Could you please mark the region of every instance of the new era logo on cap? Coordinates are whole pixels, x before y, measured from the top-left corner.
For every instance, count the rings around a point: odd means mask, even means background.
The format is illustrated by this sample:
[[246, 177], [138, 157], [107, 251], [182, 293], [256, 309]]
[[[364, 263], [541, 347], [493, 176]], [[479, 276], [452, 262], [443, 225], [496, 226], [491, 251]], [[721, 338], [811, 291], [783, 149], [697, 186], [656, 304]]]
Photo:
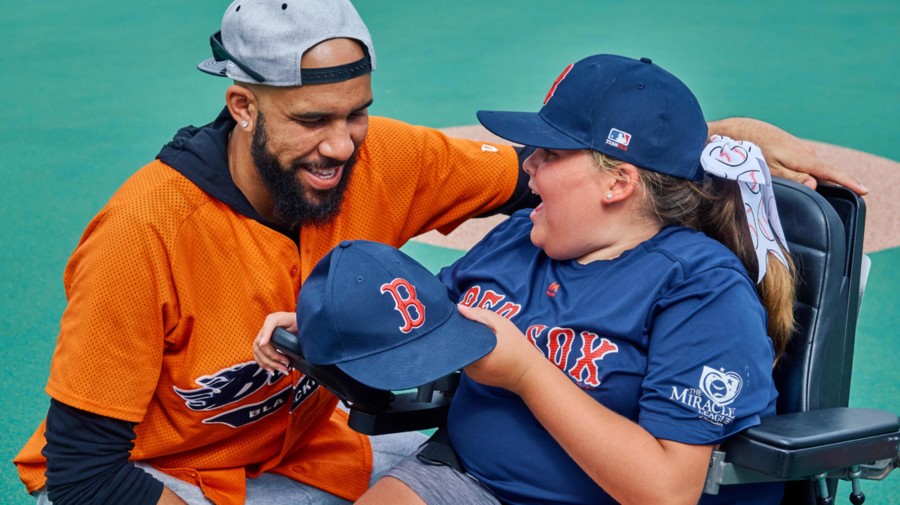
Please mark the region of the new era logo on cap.
[[373, 388], [392, 390], [412, 388], [434, 381], [466, 366], [490, 352], [496, 344], [496, 338], [489, 328], [464, 317], [450, 298], [447, 289], [430, 271], [400, 250], [380, 243], [359, 240], [342, 242], [317, 264], [301, 289], [297, 305], [298, 339], [306, 360], [315, 365], [334, 365], [352, 378]]

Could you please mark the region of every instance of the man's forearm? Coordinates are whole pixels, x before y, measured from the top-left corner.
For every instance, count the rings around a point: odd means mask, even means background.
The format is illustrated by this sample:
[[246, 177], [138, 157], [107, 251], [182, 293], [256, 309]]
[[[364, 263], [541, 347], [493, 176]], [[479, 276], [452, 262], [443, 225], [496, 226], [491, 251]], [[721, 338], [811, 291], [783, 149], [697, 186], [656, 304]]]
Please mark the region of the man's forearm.
[[47, 441], [43, 453], [47, 459], [46, 488], [49, 499], [57, 505], [72, 503], [83, 505], [110, 503], [153, 504], [159, 502], [163, 487], [161, 482], [135, 466], [129, 459], [135, 435], [132, 423], [87, 412], [52, 399], [47, 417], [45, 437]]
[[729, 137], [735, 140], [744, 140], [752, 142], [760, 147], [773, 175], [793, 180], [814, 189], [819, 180], [844, 186], [860, 194], [865, 194], [869, 191], [857, 180], [837, 167], [820, 159], [810, 144], [771, 124], [753, 118], [737, 117], [708, 122], [709, 134]]

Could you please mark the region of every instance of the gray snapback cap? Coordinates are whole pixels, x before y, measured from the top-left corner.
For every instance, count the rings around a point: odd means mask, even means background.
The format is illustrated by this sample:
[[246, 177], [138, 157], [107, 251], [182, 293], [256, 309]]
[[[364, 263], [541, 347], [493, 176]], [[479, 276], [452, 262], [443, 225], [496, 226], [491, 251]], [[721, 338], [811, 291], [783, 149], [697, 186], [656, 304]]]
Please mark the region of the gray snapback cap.
[[[375, 56], [369, 31], [349, 0], [234, 0], [223, 16], [221, 30], [210, 38], [214, 57], [198, 63], [198, 69], [209, 74], [226, 77], [241, 82], [259, 82], [273, 86], [297, 86], [306, 84], [343, 81], [372, 71], [375, 67]], [[353, 63], [330, 68], [301, 70], [300, 64], [303, 54], [318, 43], [335, 38], [354, 39], [363, 45], [367, 53], [363, 59]]]

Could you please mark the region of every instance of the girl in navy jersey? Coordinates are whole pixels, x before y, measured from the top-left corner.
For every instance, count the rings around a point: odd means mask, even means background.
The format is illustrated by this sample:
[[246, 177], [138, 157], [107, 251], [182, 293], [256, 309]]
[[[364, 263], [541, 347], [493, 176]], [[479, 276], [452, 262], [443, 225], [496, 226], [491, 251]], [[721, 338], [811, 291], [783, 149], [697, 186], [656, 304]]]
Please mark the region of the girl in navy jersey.
[[[431, 441], [430, 449], [405, 459], [357, 503], [499, 504], [714, 503], [779, 504], [783, 489], [780, 482], [722, 487], [719, 495], [701, 495], [711, 451], [717, 444], [775, 413], [776, 392], [770, 370], [791, 334], [794, 276], [774, 204], [768, 168], [756, 145], [708, 135], [698, 100], [681, 81], [647, 59], [636, 60], [612, 55], [595, 55], [568, 66], [554, 82], [539, 113], [478, 112], [480, 123], [498, 136], [536, 149], [525, 163], [530, 188], [543, 199], [537, 209], [515, 213], [439, 276], [465, 316], [488, 325], [498, 337], [495, 350], [466, 368], [453, 400], [443, 441]], [[286, 314], [278, 324], [291, 327], [293, 314]]]
[[791, 332], [794, 276], [775, 208], [767, 167], [756, 145], [708, 136], [698, 100], [681, 81], [650, 61], [598, 54], [569, 66], [554, 83], [539, 113], [479, 112], [480, 123], [503, 139], [538, 148], [525, 164], [531, 188], [544, 202], [534, 210], [515, 213], [440, 276], [467, 317], [487, 324], [498, 335], [497, 349], [467, 368], [453, 401], [448, 425], [449, 441], [460, 463], [456, 469], [411, 456], [375, 485], [360, 503], [766, 503], [779, 503], [783, 487], [778, 483], [722, 487], [720, 495], [701, 495], [711, 450], [723, 440], [775, 413], [776, 392], [770, 373]]

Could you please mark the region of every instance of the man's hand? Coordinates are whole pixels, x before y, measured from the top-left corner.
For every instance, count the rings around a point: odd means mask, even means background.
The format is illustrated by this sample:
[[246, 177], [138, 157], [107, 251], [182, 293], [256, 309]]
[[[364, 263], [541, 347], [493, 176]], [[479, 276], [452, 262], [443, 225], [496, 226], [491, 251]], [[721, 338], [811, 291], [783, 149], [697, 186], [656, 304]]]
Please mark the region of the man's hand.
[[715, 134], [727, 136], [735, 140], [746, 140], [757, 144], [761, 149], [773, 175], [796, 181], [815, 190], [818, 181], [822, 181], [842, 185], [862, 195], [868, 194], [868, 190], [858, 181], [835, 166], [821, 160], [809, 145], [791, 134], [771, 124], [751, 118], [729, 118], [709, 123], [709, 135]]

